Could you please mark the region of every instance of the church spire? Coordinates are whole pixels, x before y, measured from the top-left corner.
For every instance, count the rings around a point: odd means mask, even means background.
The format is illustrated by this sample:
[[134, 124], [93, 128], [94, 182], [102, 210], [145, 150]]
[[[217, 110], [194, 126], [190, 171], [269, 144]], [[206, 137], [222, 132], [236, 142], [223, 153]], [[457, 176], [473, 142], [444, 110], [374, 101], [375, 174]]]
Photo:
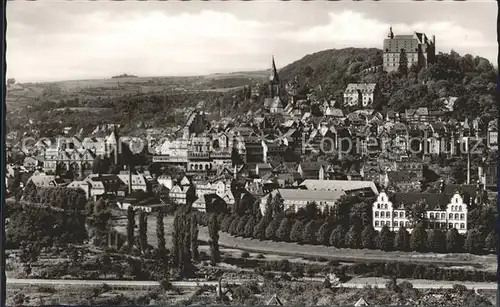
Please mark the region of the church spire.
[[279, 92], [280, 82], [278, 72], [275, 63], [274, 56], [272, 56], [272, 65], [270, 78], [270, 82], [269, 86], [270, 88], [270, 94], [271, 98], [273, 98], [277, 96], [279, 97]]
[[279, 83], [279, 77], [277, 69], [275, 63], [274, 56], [272, 56], [272, 70], [270, 78], [270, 81], [276, 84]]

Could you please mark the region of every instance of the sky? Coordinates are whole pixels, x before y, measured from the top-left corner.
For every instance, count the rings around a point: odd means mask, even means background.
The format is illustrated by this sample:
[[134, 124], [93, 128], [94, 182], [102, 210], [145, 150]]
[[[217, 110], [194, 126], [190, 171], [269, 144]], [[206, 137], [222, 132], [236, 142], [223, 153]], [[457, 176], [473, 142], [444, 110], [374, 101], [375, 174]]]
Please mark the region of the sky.
[[487, 58], [496, 66], [498, 49], [496, 32], [497, 16], [497, 4], [493, 1], [472, 0], [461, 2], [443, 1], [439, 2], [391, 1], [378, 2], [356, 1], [327, 1], [287, 2], [257, 0], [251, 1], [153, 1], [63, 1], [40, 0], [36, 1], [8, 1], [7, 6], [7, 47], [6, 54], [8, 78], [14, 77], [18, 82], [35, 82], [103, 78], [125, 73], [141, 76], [181, 76], [268, 69], [273, 55], [279, 69], [309, 54], [323, 50], [350, 47], [381, 47], [391, 25], [395, 34], [411, 34], [416, 31], [436, 36], [437, 51], [448, 52], [452, 49], [461, 54], [469, 53]]

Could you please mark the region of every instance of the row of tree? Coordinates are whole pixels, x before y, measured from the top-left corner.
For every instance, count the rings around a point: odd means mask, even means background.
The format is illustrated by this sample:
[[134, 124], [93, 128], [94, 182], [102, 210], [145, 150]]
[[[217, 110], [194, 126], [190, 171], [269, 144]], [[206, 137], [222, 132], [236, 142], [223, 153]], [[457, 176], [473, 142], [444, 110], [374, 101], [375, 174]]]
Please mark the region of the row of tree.
[[481, 253], [485, 251], [496, 251], [496, 242], [497, 236], [495, 230], [486, 235], [478, 229], [469, 229], [465, 238], [455, 229], [449, 229], [446, 233], [439, 229], [426, 229], [423, 222], [419, 223], [411, 233], [403, 226], [395, 233], [385, 225], [379, 233], [369, 224], [362, 228], [355, 224], [348, 228], [342, 225], [336, 225], [331, 222], [318, 220], [296, 219], [288, 217], [283, 213], [269, 221], [264, 217], [259, 221], [251, 216], [245, 216], [227, 215], [222, 219], [221, 230], [232, 235], [261, 240], [268, 240], [306, 244], [314, 244], [332, 246], [339, 248], [356, 248], [379, 249], [385, 251], [393, 251], [442, 252], [458, 252]]
[[23, 191], [23, 200], [34, 203], [39, 203], [66, 210], [84, 210], [87, 203], [85, 192], [81, 189], [74, 189], [63, 187], [38, 187], [31, 181], [29, 181]]
[[49, 208], [42, 208], [26, 206], [25, 208], [20, 207], [16, 208], [10, 217], [9, 222], [6, 226], [6, 241], [8, 248], [16, 248], [23, 244], [37, 244], [42, 247], [46, 247], [54, 245], [77, 244], [82, 244], [87, 238], [87, 233], [85, 225], [85, 217], [81, 212], [61, 211], [56, 211]]

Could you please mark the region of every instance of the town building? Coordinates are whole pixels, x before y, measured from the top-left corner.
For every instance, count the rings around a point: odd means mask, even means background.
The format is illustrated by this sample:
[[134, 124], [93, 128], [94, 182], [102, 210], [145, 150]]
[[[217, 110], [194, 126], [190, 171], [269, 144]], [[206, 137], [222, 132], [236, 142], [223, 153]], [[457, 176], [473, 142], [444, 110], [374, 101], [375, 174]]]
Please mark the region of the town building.
[[461, 195], [458, 191], [452, 194], [442, 193], [396, 193], [390, 196], [383, 190], [373, 204], [373, 226], [375, 230], [379, 231], [386, 225], [392, 231], [398, 231], [400, 227], [404, 226], [410, 233], [414, 227], [409, 217], [410, 207], [419, 202], [425, 202], [428, 206], [425, 212], [426, 223], [428, 229], [440, 229], [444, 231], [453, 228], [457, 229], [460, 234], [465, 234], [467, 231], [467, 218], [468, 208]]
[[418, 68], [427, 67], [428, 64], [434, 62], [436, 50], [435, 45], [436, 44], [434, 34], [431, 41], [424, 33], [414, 32], [413, 35], [394, 35], [391, 27], [387, 38], [383, 42], [383, 69], [388, 72], [397, 71], [399, 67], [401, 55], [403, 51], [406, 55], [409, 69], [413, 65], [417, 66]]
[[260, 207], [262, 215], [265, 214], [267, 198], [271, 195], [275, 198], [278, 194], [283, 201], [284, 209], [286, 211], [290, 210], [296, 212], [300, 209], [306, 207], [310, 203], [314, 202], [322, 212], [327, 207], [333, 207], [338, 199], [347, 194], [341, 191], [330, 191], [312, 190], [290, 189], [278, 189], [261, 198]]
[[340, 180], [321, 180], [307, 179], [302, 182], [298, 187], [305, 188], [308, 190], [319, 191], [338, 191], [346, 193], [346, 194], [358, 192], [368, 191], [374, 195], [378, 195], [378, 189], [373, 181], [362, 181]]
[[351, 107], [356, 106], [364, 108], [370, 107], [376, 101], [377, 91], [377, 87], [376, 83], [350, 83], [344, 92], [344, 107]]

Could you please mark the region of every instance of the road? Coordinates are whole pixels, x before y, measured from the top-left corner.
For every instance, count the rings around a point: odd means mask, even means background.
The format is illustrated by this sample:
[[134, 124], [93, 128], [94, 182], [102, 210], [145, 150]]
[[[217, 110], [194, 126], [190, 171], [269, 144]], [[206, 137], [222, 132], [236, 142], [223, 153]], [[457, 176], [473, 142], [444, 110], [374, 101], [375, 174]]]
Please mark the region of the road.
[[[7, 287], [13, 288], [18, 287], [25, 287], [30, 285], [41, 286], [61, 286], [66, 287], [70, 286], [89, 287], [97, 287], [105, 284], [113, 289], [130, 288], [155, 288], [159, 286], [159, 283], [155, 281], [130, 281], [108, 280], [58, 280], [36, 279], [7, 279]], [[404, 280], [411, 282], [416, 289], [450, 289], [456, 284], [461, 284], [471, 290], [497, 290], [497, 283], [464, 282], [444, 281], [422, 280]], [[362, 288], [368, 285], [378, 288], [385, 288], [385, 283], [389, 280], [382, 278], [355, 278], [343, 284], [337, 285], [337, 287], [352, 288]], [[201, 280], [197, 281], [173, 281], [172, 286], [180, 288], [193, 288], [203, 286], [215, 286], [219, 283], [216, 281], [208, 281]], [[253, 280], [242, 280], [223, 280], [223, 283], [240, 284]], [[323, 278], [304, 278], [297, 281], [310, 282], [322, 282]], [[403, 279], [398, 279], [398, 283], [404, 281]]]

